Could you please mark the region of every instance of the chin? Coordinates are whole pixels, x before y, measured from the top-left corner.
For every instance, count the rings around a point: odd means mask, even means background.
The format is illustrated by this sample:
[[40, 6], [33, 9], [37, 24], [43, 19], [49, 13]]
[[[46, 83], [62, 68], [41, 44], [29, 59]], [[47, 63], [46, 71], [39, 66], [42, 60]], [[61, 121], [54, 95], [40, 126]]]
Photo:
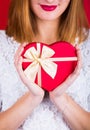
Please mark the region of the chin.
[[55, 17], [57, 16], [51, 15], [53, 16], [48, 15], [44, 16], [46, 15], [42, 16], [37, 17], [41, 20], [45, 21], [49, 21], [53, 20], [51, 21], [59, 19], [59, 16]]

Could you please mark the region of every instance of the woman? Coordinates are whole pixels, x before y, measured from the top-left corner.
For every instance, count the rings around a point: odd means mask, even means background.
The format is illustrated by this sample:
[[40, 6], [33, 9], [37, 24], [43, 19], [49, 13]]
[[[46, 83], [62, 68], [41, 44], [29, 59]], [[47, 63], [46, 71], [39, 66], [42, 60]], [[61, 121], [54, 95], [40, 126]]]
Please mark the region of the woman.
[[[82, 0], [39, 0], [12, 0], [10, 8], [9, 15], [8, 25], [6, 31], [0, 33], [0, 51], [1, 55], [0, 60], [0, 101], [1, 105], [0, 122], [0, 130], [16, 130], [14, 129], [22, 130], [42, 130], [40, 129], [47, 130], [45, 129], [52, 130], [90, 130], [90, 115], [89, 111], [90, 111], [89, 105], [90, 101], [90, 85], [88, 82], [90, 78], [88, 77], [90, 73], [89, 69], [90, 65], [89, 54], [90, 56], [90, 39], [88, 27], [88, 24], [86, 20], [83, 8], [83, 4]], [[30, 42], [36, 41], [37, 42], [47, 43], [49, 45], [59, 40], [60, 41], [65, 41], [69, 42], [73, 44], [85, 42], [79, 45], [81, 47], [76, 46], [78, 61], [77, 65], [73, 73], [60, 85], [55, 89], [49, 93], [49, 99], [48, 97], [44, 99], [45, 94], [44, 90], [34, 83], [30, 82], [23, 72], [22, 67], [22, 63], [23, 59], [21, 56], [24, 46]], [[82, 52], [83, 66], [81, 70], [81, 57], [80, 48]]]

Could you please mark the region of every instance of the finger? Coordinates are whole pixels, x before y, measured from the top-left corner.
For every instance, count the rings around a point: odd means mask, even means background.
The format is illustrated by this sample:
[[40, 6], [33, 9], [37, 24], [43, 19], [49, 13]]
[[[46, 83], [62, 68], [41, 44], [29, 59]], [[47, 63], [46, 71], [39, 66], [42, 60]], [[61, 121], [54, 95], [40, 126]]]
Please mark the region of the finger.
[[18, 60], [17, 70], [20, 76], [20, 77], [24, 77], [25, 76], [23, 72], [22, 64], [23, 58], [21, 57], [19, 57]]
[[78, 58], [76, 69], [75, 67], [74, 73], [80, 74], [78, 73], [80, 72], [82, 65], [82, 59], [81, 52], [78, 46], [76, 46], [77, 54], [77, 60]]
[[80, 73], [81, 68], [82, 64], [82, 62], [81, 53], [79, 48], [77, 44], [76, 46], [77, 55], [77, 59], [78, 59], [76, 67], [73, 73], [71, 73], [68, 77], [60, 86], [70, 86], [76, 79]]
[[15, 54], [17, 57], [17, 55], [20, 56], [24, 48], [22, 45], [20, 45]]
[[22, 68], [22, 64], [23, 58], [21, 56], [18, 63], [18, 68], [17, 69], [21, 79], [22, 79], [25, 84], [27, 84], [29, 81], [29, 87], [31, 83], [32, 86], [38, 86], [38, 85], [32, 82], [28, 79], [24, 73], [23, 69]]
[[78, 60], [79, 60], [83, 59], [81, 57], [81, 53], [80, 49], [78, 45], [76, 45], [77, 56]]
[[24, 58], [20, 57], [18, 62], [18, 66], [17, 69], [19, 74], [21, 78], [27, 81], [29, 81], [29, 85], [30, 83], [31, 82], [31, 84], [38, 86], [38, 85], [34, 83], [30, 81], [29, 80], [24, 73], [23, 68], [22, 70], [22, 65], [23, 59]]
[[78, 60], [77, 65], [73, 73], [71, 74], [74, 75], [78, 76], [80, 73], [80, 72], [82, 65], [80, 60]]
[[14, 62], [16, 66], [18, 64], [18, 60], [21, 55], [21, 53], [22, 53], [24, 48], [21, 46], [20, 46], [16, 52], [14, 58]]
[[22, 43], [24, 44], [20, 45], [15, 54], [14, 58], [16, 63], [17, 63], [18, 59], [19, 55], [20, 57], [24, 49], [24, 47], [28, 44], [26, 43]]
[[76, 79], [79, 75], [80, 74], [81, 66], [81, 62], [82, 61], [78, 60], [77, 65], [73, 73], [71, 73], [65, 81], [64, 84], [70, 86]]
[[21, 56], [18, 62], [18, 65], [17, 70], [21, 79], [25, 85], [29, 88], [29, 90], [36, 94], [40, 91], [42, 90], [43, 91], [39, 86], [40, 85], [35, 84], [37, 83], [32, 82], [28, 79], [24, 73], [23, 69], [22, 68], [22, 64], [23, 58]]
[[22, 67], [22, 62], [23, 58], [21, 56], [18, 60], [18, 63], [16, 67], [18, 73], [20, 77], [21, 81], [23, 81], [23, 83], [27, 86], [29, 86], [30, 81], [28, 79], [25, 75], [23, 70]]
[[24, 47], [28, 44], [28, 42], [27, 44], [26, 42], [21, 45]]

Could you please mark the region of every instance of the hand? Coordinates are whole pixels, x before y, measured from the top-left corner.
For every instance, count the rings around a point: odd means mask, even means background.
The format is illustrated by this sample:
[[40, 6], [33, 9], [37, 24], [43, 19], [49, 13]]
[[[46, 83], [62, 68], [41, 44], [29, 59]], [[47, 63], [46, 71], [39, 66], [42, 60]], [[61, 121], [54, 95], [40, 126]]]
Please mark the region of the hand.
[[77, 58], [78, 58], [77, 65], [73, 73], [70, 74], [65, 81], [61, 84], [55, 89], [51, 92], [49, 93], [50, 95], [51, 101], [53, 97], [54, 98], [61, 96], [72, 83], [76, 80], [80, 73], [81, 67], [82, 66], [81, 53], [79, 48], [76, 44]]
[[41, 97], [43, 100], [44, 94], [44, 92], [42, 88], [41, 88], [36, 84], [30, 81], [29, 80], [24, 73], [23, 68], [22, 70], [22, 65], [23, 59], [21, 55], [24, 48], [25, 44], [22, 45], [21, 44], [17, 51], [14, 58], [15, 60], [15, 66], [20, 77], [22, 81], [28, 88], [31, 93], [34, 97]]

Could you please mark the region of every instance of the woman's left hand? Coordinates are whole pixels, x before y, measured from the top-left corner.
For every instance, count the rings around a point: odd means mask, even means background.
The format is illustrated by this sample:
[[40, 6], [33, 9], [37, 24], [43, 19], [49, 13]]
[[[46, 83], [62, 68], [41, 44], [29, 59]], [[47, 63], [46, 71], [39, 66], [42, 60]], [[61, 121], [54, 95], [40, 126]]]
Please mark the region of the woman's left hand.
[[77, 78], [79, 76], [82, 64], [82, 62], [81, 53], [79, 48], [77, 44], [76, 46], [77, 56], [78, 62], [77, 60], [77, 65], [73, 73], [70, 74], [65, 81], [61, 84], [55, 89], [49, 93], [50, 95], [51, 101], [53, 97], [54, 98], [55, 98], [60, 96], [65, 93], [65, 92], [68, 88]]

